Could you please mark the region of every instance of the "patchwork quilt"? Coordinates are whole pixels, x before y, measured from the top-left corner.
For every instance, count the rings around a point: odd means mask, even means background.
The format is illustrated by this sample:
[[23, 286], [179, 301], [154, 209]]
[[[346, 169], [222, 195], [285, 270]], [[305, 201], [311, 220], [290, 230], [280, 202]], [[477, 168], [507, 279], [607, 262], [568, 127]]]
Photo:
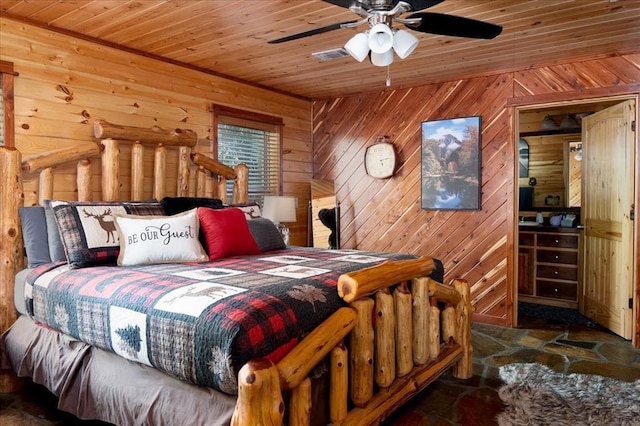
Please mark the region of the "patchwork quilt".
[[276, 363], [308, 333], [344, 304], [337, 294], [337, 280], [341, 274], [377, 264], [388, 259], [408, 259], [410, 255], [343, 250], [323, 250], [307, 248], [289, 248], [252, 256], [234, 257], [203, 263], [165, 264], [130, 266], [98, 266], [76, 269], [61, 263], [44, 264], [34, 269], [27, 278], [25, 296], [29, 312], [34, 320], [93, 345], [116, 353], [125, 358], [157, 368], [186, 381], [214, 388], [232, 394], [237, 392], [237, 372], [250, 358], [265, 357]]

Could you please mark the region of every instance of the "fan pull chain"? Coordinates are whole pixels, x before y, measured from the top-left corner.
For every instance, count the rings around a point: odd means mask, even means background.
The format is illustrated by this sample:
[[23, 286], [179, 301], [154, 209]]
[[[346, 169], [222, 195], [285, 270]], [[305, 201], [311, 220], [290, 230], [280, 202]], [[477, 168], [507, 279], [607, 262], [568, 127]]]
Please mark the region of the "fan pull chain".
[[391, 86], [390, 68], [389, 64], [387, 67], [387, 72], [386, 85], [387, 87]]

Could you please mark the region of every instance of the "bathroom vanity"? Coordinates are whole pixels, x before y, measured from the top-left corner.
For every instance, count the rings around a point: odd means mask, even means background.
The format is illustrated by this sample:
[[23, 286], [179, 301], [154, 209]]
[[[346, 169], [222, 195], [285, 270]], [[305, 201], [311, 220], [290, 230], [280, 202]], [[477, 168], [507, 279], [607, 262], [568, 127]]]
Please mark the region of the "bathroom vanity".
[[571, 308], [577, 308], [580, 278], [580, 229], [576, 228], [547, 226], [543, 225], [520, 225], [519, 230], [518, 275], [518, 282], [519, 300], [525, 302], [536, 303]]

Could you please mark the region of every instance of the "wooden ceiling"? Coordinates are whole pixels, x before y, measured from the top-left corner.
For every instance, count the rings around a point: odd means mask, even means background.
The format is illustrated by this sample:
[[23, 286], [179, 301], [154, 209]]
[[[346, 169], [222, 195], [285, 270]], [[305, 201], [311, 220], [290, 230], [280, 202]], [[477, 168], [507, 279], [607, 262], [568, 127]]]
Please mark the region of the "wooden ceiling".
[[[330, 24], [358, 19], [351, 11], [320, 0], [58, 0], [1, 0], [0, 5], [2, 16], [105, 42], [234, 78], [310, 99], [328, 98], [384, 89], [388, 68], [372, 66], [367, 59], [361, 64], [350, 57], [324, 61], [315, 58], [312, 53], [341, 47], [355, 33], [367, 29], [366, 25], [353, 29], [341, 29], [280, 44], [267, 44], [268, 40]], [[427, 11], [457, 15], [503, 25], [503, 33], [493, 40], [477, 40], [412, 32], [421, 40], [417, 49], [405, 60], [396, 59], [389, 69], [392, 88], [406, 87], [581, 59], [637, 51], [640, 44], [640, 0], [447, 0]]]

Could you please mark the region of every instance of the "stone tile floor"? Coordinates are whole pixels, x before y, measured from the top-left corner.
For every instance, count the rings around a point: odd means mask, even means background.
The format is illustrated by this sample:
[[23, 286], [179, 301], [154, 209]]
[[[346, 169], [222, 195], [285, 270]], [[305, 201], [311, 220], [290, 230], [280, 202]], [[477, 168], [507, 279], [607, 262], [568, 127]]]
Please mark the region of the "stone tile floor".
[[[630, 343], [587, 321], [558, 320], [563, 317], [552, 312], [548, 319], [520, 316], [520, 328], [506, 328], [481, 324], [473, 324], [474, 376], [467, 380], [460, 380], [447, 376], [441, 378], [400, 409], [385, 422], [385, 426], [432, 426], [459, 425], [474, 426], [495, 425], [495, 415], [503, 409], [497, 391], [502, 384], [498, 376], [498, 368], [503, 365], [518, 362], [537, 362], [545, 364], [557, 371], [568, 373], [597, 374], [629, 381], [640, 379], [640, 350], [633, 349]], [[106, 425], [100, 422], [81, 421], [56, 409], [56, 399], [44, 389], [32, 384], [27, 386], [23, 392], [14, 394], [0, 394], [0, 424], [4, 426], [89, 426]]]

